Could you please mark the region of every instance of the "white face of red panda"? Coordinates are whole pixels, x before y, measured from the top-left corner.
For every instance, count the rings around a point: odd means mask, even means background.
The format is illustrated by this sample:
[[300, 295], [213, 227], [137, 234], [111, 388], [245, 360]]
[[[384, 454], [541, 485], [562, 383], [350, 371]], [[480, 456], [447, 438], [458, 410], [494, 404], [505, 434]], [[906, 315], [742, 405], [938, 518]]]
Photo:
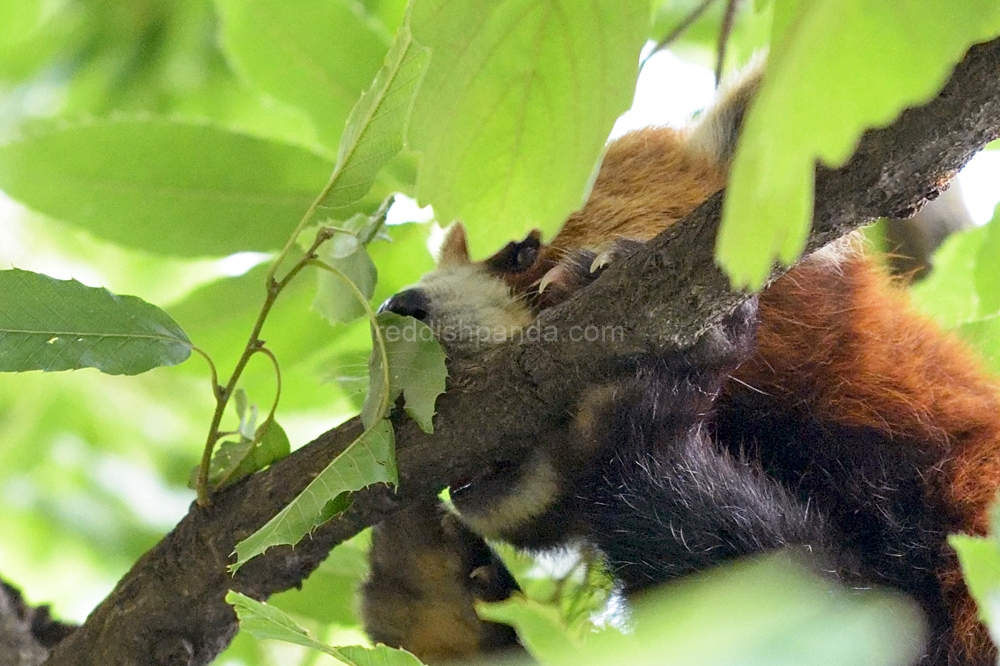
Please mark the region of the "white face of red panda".
[[535, 265], [538, 255], [539, 243], [535, 233], [520, 243], [512, 243], [491, 258], [481, 262], [471, 262], [465, 232], [461, 224], [455, 224], [448, 231], [441, 249], [437, 268], [423, 276], [416, 285], [400, 292], [385, 302], [380, 309], [414, 317], [431, 327], [436, 337], [451, 354], [466, 355], [513, 338], [532, 322], [534, 316], [526, 297], [504, 279], [506, 275], [523, 272]]

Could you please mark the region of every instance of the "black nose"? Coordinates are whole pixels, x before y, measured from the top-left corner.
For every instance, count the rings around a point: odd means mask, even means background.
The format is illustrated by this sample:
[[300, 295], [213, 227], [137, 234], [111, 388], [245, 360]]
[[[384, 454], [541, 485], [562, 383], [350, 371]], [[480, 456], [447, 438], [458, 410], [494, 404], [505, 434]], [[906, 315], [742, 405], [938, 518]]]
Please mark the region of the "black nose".
[[427, 296], [422, 290], [414, 288], [402, 291], [389, 298], [379, 307], [378, 312], [392, 312], [404, 316], [410, 316], [421, 321], [427, 320], [429, 302]]

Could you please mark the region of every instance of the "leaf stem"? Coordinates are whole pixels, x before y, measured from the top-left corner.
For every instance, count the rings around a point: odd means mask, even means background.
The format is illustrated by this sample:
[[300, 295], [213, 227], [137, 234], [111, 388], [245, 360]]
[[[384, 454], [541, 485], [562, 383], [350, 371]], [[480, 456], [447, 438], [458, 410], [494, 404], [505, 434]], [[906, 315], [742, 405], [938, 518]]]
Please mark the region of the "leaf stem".
[[666, 48], [681, 36], [716, 0], [703, 0], [703, 2], [692, 11], [669, 33], [661, 39], [649, 53], [640, 63], [640, 70], [652, 56], [658, 52]]
[[276, 391], [270, 412], [266, 420], [273, 420], [280, 398], [282, 387], [282, 382], [280, 366], [276, 357], [272, 351], [266, 347], [262, 347], [256, 351], [264, 355], [271, 359], [275, 372], [276, 380]]
[[715, 72], [715, 87], [718, 89], [722, 79], [723, 70], [727, 47], [732, 32], [738, 0], [727, 0], [725, 11], [719, 33], [717, 48], [717, 58]]
[[[266, 296], [248, 341], [226, 385], [215, 390], [216, 406], [210, 425], [199, 469], [197, 485], [197, 503], [203, 507], [211, 506], [211, 502], [208, 477], [211, 460], [215, 445], [221, 436], [219, 428], [226, 407], [239, 379], [251, 357], [265, 348], [259, 336], [268, 315], [281, 292], [303, 268], [316, 258], [316, 251], [320, 245], [330, 238], [330, 232], [321, 231], [309, 249], [290, 271], [279, 281], [274, 279], [273, 274], [274, 265], [268, 275]], [[317, 199], [310, 211], [314, 210], [323, 194]], [[286, 248], [286, 253], [294, 241], [294, 237]]]
[[[280, 266], [287, 257], [300, 235], [322, 203], [334, 188], [341, 173], [343, 160], [338, 160], [329, 180], [324, 187], [310, 205], [284, 247], [272, 264], [266, 276], [266, 280], [268, 284], [273, 282]], [[320, 243], [314, 242], [313, 246], [307, 256], [318, 248]], [[291, 270], [295, 271], [298, 265]]]
[[308, 264], [330, 272], [340, 278], [351, 289], [358, 301], [363, 307], [373, 329], [381, 361], [383, 377], [383, 383], [378, 412], [377, 421], [385, 417], [389, 407], [390, 383], [390, 373], [387, 347], [382, 330], [378, 323], [376, 314], [372, 309], [368, 299], [348, 277], [340, 270], [318, 259], [314, 258], [307, 262]]
[[196, 352], [203, 357], [206, 361], [208, 363], [211, 375], [212, 389], [213, 396], [218, 396], [220, 387], [218, 380], [218, 374], [216, 366], [211, 358], [209, 354], [196, 345], [192, 345], [192, 350]]

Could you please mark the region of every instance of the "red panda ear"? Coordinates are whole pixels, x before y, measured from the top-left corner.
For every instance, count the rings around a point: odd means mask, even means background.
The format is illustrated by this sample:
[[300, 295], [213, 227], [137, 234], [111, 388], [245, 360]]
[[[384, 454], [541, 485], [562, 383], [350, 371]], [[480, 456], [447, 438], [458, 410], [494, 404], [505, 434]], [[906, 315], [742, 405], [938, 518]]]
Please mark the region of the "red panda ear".
[[459, 222], [455, 222], [447, 230], [439, 252], [438, 261], [438, 266], [459, 265], [471, 263], [468, 247], [466, 233], [463, 225]]

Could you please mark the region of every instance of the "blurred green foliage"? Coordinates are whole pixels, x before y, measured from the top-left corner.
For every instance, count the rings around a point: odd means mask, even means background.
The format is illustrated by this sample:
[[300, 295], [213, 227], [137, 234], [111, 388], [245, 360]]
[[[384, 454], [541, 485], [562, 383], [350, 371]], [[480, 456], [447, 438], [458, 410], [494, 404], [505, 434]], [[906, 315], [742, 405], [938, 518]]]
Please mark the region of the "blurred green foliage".
[[[164, 308], [224, 373], [232, 370], [263, 300], [266, 255], [230, 253], [278, 250], [330, 175], [348, 115], [381, 66], [406, 15], [405, 0], [6, 0], [0, 4], [0, 186], [31, 210], [0, 199], [0, 266], [36, 270], [139, 296]], [[701, 0], [627, 3], [619, 15], [605, 2], [579, 3], [592, 17], [546, 24], [544, 11], [515, 31], [500, 19], [525, 9], [552, 9], [546, 1], [496, 0], [497, 14], [476, 12], [437, 28], [418, 15], [418, 26], [445, 57], [432, 64], [410, 131], [411, 145], [442, 151], [417, 173], [417, 156], [405, 151], [377, 173], [371, 193], [350, 207], [320, 209], [323, 217], [343, 221], [355, 212], [371, 213], [389, 192], [404, 191], [473, 219], [474, 251], [483, 254], [532, 225], [552, 229], [582, 195], [613, 117], [627, 106], [641, 41], [660, 39], [683, 21]], [[22, 587], [32, 603], [52, 603], [58, 615], [79, 621], [138, 557], [182, 516], [194, 495], [185, 488], [213, 407], [206, 365], [197, 359], [128, 379], [85, 370], [70, 374], [0, 373], [0, 576]], [[817, 23], [835, 3], [758, 0], [738, 12], [726, 64], [730, 70], [779, 35], [784, 74], [768, 95], [768, 113], [753, 126], [766, 165], [799, 161], [794, 188], [782, 200], [803, 209], [814, 156], [840, 160], [856, 132], [872, 122], [886, 122], [902, 105], [930, 96], [969, 41], [996, 33], [995, 7], [964, 0], [948, 11], [948, 22], [896, 0], [883, 6], [857, 0], [832, 31]], [[262, 333], [281, 363], [283, 384], [278, 416], [294, 448], [360, 410], [367, 382], [370, 335], [365, 321], [331, 328], [312, 308], [317, 281], [304, 275], [281, 296]], [[681, 625], [690, 644], [710, 642], [718, 622], [745, 632], [758, 632], [760, 596], [777, 591], [773, 629], [807, 614], [810, 632], [842, 663], [855, 663], [855, 649], [881, 655], [886, 646], [866, 628], [885, 608], [829, 600], [798, 572], [773, 567], [733, 573], [721, 588], [690, 588], [643, 615], [647, 627], [666, 626], [674, 638]], [[1000, 221], [955, 237], [940, 250], [932, 278], [914, 290], [920, 307], [969, 340], [1000, 370], [1000, 285], [997, 280]], [[279, 594], [270, 601], [326, 643], [342, 645], [361, 642], [353, 592], [365, 573], [365, 534], [337, 549], [300, 590]], [[507, 552], [552, 645], [615, 617], [615, 596], [585, 566], [567, 574]], [[402, 224], [368, 249], [379, 273], [372, 302], [380, 301], [431, 268], [427, 224]], [[332, 663], [330, 658], [241, 636], [218, 663], [255, 665]], [[723, 6], [717, 1], [672, 47], [689, 60], [712, 66]], [[241, 383], [251, 402], [266, 410], [276, 392], [273, 370], [263, 358], [253, 360]], [[819, 98], [802, 81], [840, 91], [842, 132], [832, 139], [817, 128]], [[745, 240], [766, 238], [777, 226], [770, 212], [741, 237], [741, 255], [769, 262], [768, 241], [756, 252]], [[786, 136], [816, 138], [805, 159], [797, 141], [772, 142], [775, 117], [782, 119]], [[448, 39], [458, 36], [470, 44], [494, 44], [469, 61]], [[486, 71], [512, 77], [499, 88], [494, 80], [453, 87]], [[880, 14], [905, 5], [913, 14], [904, 27]], [[911, 38], [930, 67], [915, 71], [910, 46], [899, 44]], [[517, 200], [496, 198], [497, 168]], [[516, 131], [523, 120], [524, 135], [485, 136], [484, 126]], [[576, 87], [565, 83], [567, 58], [580, 68]], [[763, 650], [758, 663], [778, 663], [779, 653]], [[427, 1], [422, 8], [455, 9], [456, 3]], [[863, 69], [869, 86], [858, 90], [853, 79]], [[618, 26], [611, 39], [593, 21]], [[642, 651], [619, 653], [645, 664]], [[794, 20], [796, 11], [819, 13]]]
[[836, 168], [846, 163], [865, 128], [887, 125], [906, 107], [927, 102], [937, 94], [970, 45], [1000, 33], [1000, 6], [991, 0], [965, 0], [944, 5], [934, 0], [891, 2], [883, 0], [817, 0], [810, 2], [776, 0], [775, 28], [766, 76], [745, 122], [742, 140], [734, 158], [717, 247], [717, 257], [736, 283], [760, 289], [775, 260], [789, 265], [803, 252], [812, 214], [814, 166], [819, 163]]
[[1000, 374], [1000, 283], [997, 279], [1000, 265], [1000, 206], [987, 225], [955, 234], [946, 240], [934, 257], [934, 269], [928, 278], [912, 288], [912, 296], [916, 306], [946, 327], [956, 331], [963, 339], [977, 350], [993, 372]]
[[785, 553], [741, 562], [728, 568], [670, 584], [640, 597], [621, 626], [596, 627], [591, 623], [575, 630], [566, 624], [554, 604], [528, 597], [517, 597], [482, 609], [488, 618], [514, 625], [530, 653], [543, 663], [558, 666], [596, 665], [609, 663], [666, 664], [673, 666], [811, 664], [817, 666], [838, 664], [909, 665], [921, 649], [921, 614], [914, 603], [894, 594], [873, 591], [856, 595], [819, 579]]

